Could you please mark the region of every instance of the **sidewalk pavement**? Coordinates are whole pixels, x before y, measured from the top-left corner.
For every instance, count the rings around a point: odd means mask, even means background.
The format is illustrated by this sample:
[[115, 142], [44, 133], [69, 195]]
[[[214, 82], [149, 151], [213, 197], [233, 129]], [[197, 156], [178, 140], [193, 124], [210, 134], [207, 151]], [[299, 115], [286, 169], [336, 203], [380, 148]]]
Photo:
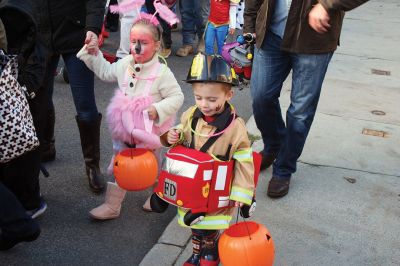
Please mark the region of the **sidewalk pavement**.
[[[250, 219], [267, 226], [274, 240], [275, 246], [275, 265], [400, 265], [400, 53], [397, 48], [400, 41], [400, 5], [397, 0], [386, 0], [382, 1], [371, 1], [346, 15], [341, 40], [342, 46], [335, 52], [324, 83], [318, 110], [302, 155], [299, 160], [297, 172], [292, 177], [289, 194], [283, 198], [274, 200], [266, 196], [266, 188], [271, 175], [271, 169], [262, 172], [257, 190], [257, 207], [255, 215]], [[169, 225], [157, 243], [144, 258], [140, 265], [181, 265], [191, 255], [190, 230], [179, 227], [175, 218]], [[281, 101], [285, 112], [289, 102], [290, 84], [286, 82], [282, 91]], [[252, 116], [247, 124], [249, 132], [254, 135], [260, 136]], [[262, 150], [262, 141], [258, 140], [252, 145], [255, 151]]]

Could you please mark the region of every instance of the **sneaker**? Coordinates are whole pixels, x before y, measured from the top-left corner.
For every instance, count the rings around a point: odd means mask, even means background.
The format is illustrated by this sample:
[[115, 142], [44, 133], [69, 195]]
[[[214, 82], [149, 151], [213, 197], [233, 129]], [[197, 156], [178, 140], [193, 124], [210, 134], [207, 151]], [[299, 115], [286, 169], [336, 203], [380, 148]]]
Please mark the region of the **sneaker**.
[[163, 49], [159, 52], [159, 56], [160, 55], [166, 59], [170, 56], [172, 51], [171, 50], [170, 48], [161, 48]]
[[47, 206], [46, 202], [42, 199], [38, 208], [31, 210], [27, 210], [26, 213], [29, 216], [33, 219], [37, 218], [45, 212], [47, 208]]
[[176, 53], [177, 56], [184, 57], [188, 56], [190, 54], [194, 53], [194, 49], [192, 45], [182, 45], [184, 46], [180, 47]]

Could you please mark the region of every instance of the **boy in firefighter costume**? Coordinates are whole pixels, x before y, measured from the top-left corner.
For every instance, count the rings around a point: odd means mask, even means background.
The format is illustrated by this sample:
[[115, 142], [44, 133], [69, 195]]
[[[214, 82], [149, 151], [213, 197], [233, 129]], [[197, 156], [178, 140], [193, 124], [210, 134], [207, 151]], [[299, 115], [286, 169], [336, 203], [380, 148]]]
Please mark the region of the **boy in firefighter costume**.
[[152, 196], [150, 201], [152, 210], [156, 212], [164, 212], [169, 203], [178, 206], [178, 221], [180, 225], [191, 227], [192, 231], [193, 254], [183, 265], [219, 265], [218, 246], [219, 230], [228, 228], [236, 205], [242, 207], [251, 205], [255, 187], [254, 176], [253, 155], [245, 124], [242, 118], [236, 116], [234, 108], [228, 102], [233, 96], [232, 86], [237, 85], [236, 76], [228, 64], [219, 56], [207, 56], [203, 54], [197, 54], [194, 58], [186, 81], [192, 84], [196, 105], [184, 112], [181, 118], [181, 123], [164, 134], [160, 138], [163, 145], [171, 148], [167, 153], [155, 192]]

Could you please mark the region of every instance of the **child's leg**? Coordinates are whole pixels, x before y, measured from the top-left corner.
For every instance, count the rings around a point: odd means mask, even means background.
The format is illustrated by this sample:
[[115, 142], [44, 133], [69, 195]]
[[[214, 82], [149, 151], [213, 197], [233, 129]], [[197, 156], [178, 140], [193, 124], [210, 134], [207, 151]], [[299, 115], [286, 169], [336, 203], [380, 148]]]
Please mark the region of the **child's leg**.
[[[162, 167], [161, 148], [159, 148], [153, 151], [153, 152], [157, 159], [158, 165], [158, 175], [160, 174], [161, 168]], [[151, 198], [153, 194], [153, 192], [147, 199], [144, 204], [143, 203], [142, 209], [147, 212], [152, 212], [153, 210], [151, 206]], [[163, 200], [155, 198], [153, 199], [157, 199], [157, 202], [160, 203], [155, 205], [157, 208], [156, 212], [161, 212], [165, 211], [168, 206], [168, 204], [162, 204], [164, 203]], [[156, 181], [152, 188], [153, 189], [157, 186], [158, 180], [156, 180]], [[154, 206], [154, 201], [153, 204]]]
[[205, 52], [207, 55], [211, 55], [214, 54], [214, 41], [216, 37], [216, 30], [215, 26], [211, 23], [207, 23], [204, 40], [205, 38]]
[[201, 234], [203, 230], [192, 229], [192, 237], [193, 253], [183, 265], [184, 266], [200, 265], [200, 260], [202, 245], [202, 234]]
[[222, 51], [222, 47], [223, 47], [226, 37], [228, 33], [229, 27], [228, 25], [224, 25], [216, 28], [216, 38], [218, 49], [218, 54], [221, 55]]
[[95, 219], [101, 220], [116, 219], [120, 214], [121, 204], [127, 191], [119, 187], [116, 183], [108, 182], [107, 185], [107, 189], [104, 203], [90, 211], [90, 216]]
[[[108, 182], [107, 187], [105, 198], [105, 202], [99, 206], [95, 208], [90, 211], [90, 216], [95, 219], [104, 220], [117, 218], [120, 214], [121, 204], [127, 191], [119, 187], [116, 183]], [[114, 155], [113, 155], [110, 163], [107, 169], [108, 175], [113, 175], [114, 161], [115, 155], [119, 152], [126, 148], [126, 146], [123, 142], [119, 141], [113, 140], [113, 151]]]
[[203, 239], [202, 247], [201, 252], [201, 265], [213, 266], [217, 266], [219, 263], [218, 245], [218, 241], [220, 236], [220, 234], [219, 230], [199, 230], [202, 231]]

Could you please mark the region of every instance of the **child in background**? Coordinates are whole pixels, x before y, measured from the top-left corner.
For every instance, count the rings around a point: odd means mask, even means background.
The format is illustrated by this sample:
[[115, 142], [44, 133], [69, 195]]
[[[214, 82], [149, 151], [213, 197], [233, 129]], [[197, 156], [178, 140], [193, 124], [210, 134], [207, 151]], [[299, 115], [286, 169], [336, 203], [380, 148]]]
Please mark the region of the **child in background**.
[[[254, 174], [253, 155], [244, 120], [236, 116], [234, 108], [228, 102], [233, 96], [232, 86], [237, 85], [237, 81], [230, 66], [219, 56], [207, 56], [199, 53], [194, 59], [186, 81], [192, 84], [196, 105], [184, 112], [181, 118], [181, 124], [163, 134], [160, 138], [163, 145], [171, 147], [181, 145], [206, 153], [219, 160], [226, 161], [235, 160], [232, 172], [229, 200], [236, 203], [232, 205], [226, 205], [214, 212], [204, 213], [203, 217], [187, 222], [186, 217], [190, 210], [178, 207], [178, 223], [183, 226], [190, 226], [192, 232], [193, 254], [183, 265], [219, 265], [218, 246], [219, 230], [228, 228], [235, 206], [246, 207], [242, 204], [251, 205], [254, 192]], [[150, 201], [152, 210], [156, 212], [163, 212], [168, 205], [154, 193]], [[172, 174], [176, 172], [180, 175], [185, 172], [180, 167], [186, 165], [177, 163], [174, 166], [170, 164], [168, 172]], [[177, 184], [178, 189], [182, 184]], [[166, 190], [162, 194], [166, 195]], [[195, 200], [194, 196], [191, 200]]]
[[233, 35], [235, 31], [236, 25], [236, 20], [237, 6], [240, 0], [211, 0], [210, 5], [210, 13], [205, 33], [205, 53], [209, 55], [214, 54], [214, 44], [216, 40], [218, 50], [218, 54], [221, 54], [222, 50], [226, 37], [228, 33]]
[[[159, 14], [155, 14], [158, 19], [163, 29], [163, 32], [162, 37], [163, 43], [162, 48], [159, 54], [165, 58], [167, 58], [170, 56], [171, 52], [172, 41], [171, 36], [171, 28], [178, 26], [176, 25], [170, 26], [166, 21], [161, 18], [160, 18]], [[161, 0], [145, 0], [145, 4], [147, 11], [147, 12], [151, 14], [156, 12], [156, 10], [154, 6], [154, 2], [156, 1], [160, 1]], [[173, 10], [175, 6], [176, 2], [177, 1], [168, 0], [170, 1], [161, 1], [161, 2], [162, 4], [167, 6], [170, 10]]]
[[[166, 131], [174, 122], [174, 116], [182, 105], [184, 97], [180, 87], [170, 69], [164, 64], [160, 64], [157, 52], [160, 47], [162, 30], [157, 19], [152, 15], [141, 13], [133, 24], [130, 34], [130, 42], [131, 54], [112, 64], [106, 61], [97, 47], [95, 55], [89, 54], [87, 45], [83, 47], [77, 55], [101, 80], [113, 82], [117, 81], [119, 86], [107, 109], [107, 119], [112, 136], [114, 155], [107, 170], [109, 174], [113, 173], [114, 156], [120, 151], [128, 147], [148, 148], [155, 151], [157, 159], [161, 145], [158, 136]], [[117, 218], [120, 213], [121, 204], [126, 192], [115, 183], [108, 182], [105, 203], [90, 211], [91, 218], [103, 220]], [[153, 124], [150, 132], [146, 131], [146, 126], [149, 122]]]

